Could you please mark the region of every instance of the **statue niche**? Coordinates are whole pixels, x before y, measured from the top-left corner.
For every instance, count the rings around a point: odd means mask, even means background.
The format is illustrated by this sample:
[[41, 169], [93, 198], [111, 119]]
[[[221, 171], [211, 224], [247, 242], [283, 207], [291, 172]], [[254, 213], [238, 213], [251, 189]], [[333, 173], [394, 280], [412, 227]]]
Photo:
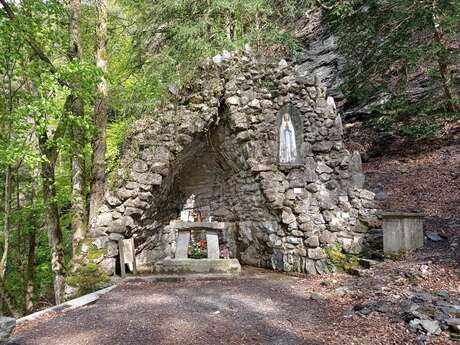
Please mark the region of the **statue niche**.
[[278, 127], [278, 161], [280, 165], [297, 165], [302, 163], [301, 148], [303, 137], [303, 127], [299, 111], [291, 104], [287, 104], [282, 108], [278, 114], [277, 129]]

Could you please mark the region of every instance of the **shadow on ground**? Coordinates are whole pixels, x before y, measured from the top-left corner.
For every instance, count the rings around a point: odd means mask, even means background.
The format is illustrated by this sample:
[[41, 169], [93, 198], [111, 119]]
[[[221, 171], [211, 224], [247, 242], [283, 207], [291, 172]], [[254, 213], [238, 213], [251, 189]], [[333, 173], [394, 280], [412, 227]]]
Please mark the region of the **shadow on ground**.
[[275, 280], [247, 278], [229, 281], [210, 281], [167, 283], [148, 283], [140, 280], [125, 283], [101, 298], [96, 304], [64, 313], [56, 317], [28, 326], [16, 332], [12, 340], [14, 344], [47, 345], [68, 345], [164, 344], [268, 344], [289, 345], [294, 344], [317, 345], [326, 345], [323, 341], [307, 338], [303, 331], [322, 321], [320, 316], [322, 307], [319, 302], [310, 300], [301, 290], [297, 291], [289, 285], [298, 283], [298, 278], [275, 274], [271, 274]]

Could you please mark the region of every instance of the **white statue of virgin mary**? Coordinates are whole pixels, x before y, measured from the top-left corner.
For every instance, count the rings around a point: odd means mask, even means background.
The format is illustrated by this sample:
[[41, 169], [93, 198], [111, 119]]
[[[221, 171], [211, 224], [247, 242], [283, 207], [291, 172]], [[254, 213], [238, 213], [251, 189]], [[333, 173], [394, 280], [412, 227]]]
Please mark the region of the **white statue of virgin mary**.
[[296, 161], [297, 155], [296, 145], [295, 138], [295, 133], [291, 118], [288, 112], [285, 112], [283, 115], [279, 132], [280, 134], [280, 148], [279, 146], [280, 163], [291, 163]]

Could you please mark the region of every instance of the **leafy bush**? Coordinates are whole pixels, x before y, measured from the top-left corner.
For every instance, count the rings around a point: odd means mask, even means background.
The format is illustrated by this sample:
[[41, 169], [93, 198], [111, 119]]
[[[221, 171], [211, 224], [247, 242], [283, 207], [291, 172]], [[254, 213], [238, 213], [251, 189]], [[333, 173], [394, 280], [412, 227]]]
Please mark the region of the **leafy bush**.
[[79, 288], [79, 294], [82, 295], [95, 291], [103, 287], [110, 282], [109, 276], [101, 270], [97, 264], [93, 263], [89, 263], [85, 265], [78, 268], [76, 272], [66, 277], [66, 284], [75, 287]]
[[399, 132], [403, 135], [408, 137], [417, 139], [422, 138], [434, 137], [438, 135], [440, 131], [440, 125], [433, 120], [430, 120], [419, 120], [415, 122], [408, 124], [403, 125], [399, 128]]

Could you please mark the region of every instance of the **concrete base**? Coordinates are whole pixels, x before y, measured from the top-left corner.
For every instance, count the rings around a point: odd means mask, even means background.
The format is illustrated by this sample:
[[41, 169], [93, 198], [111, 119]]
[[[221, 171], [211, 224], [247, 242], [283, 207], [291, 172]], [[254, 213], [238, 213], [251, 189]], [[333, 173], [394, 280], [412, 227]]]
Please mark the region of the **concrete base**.
[[383, 245], [385, 254], [395, 254], [412, 250], [423, 247], [424, 242], [423, 225], [423, 214], [415, 213], [387, 212], [382, 214], [383, 222]]
[[218, 281], [227, 280], [231, 280], [238, 279], [241, 277], [239, 274], [225, 273], [206, 273], [202, 274], [198, 273], [180, 274], [176, 273], [174, 274], [160, 274], [142, 275], [127, 277], [126, 280], [129, 281], [133, 280], [137, 281], [141, 280], [147, 282], [171, 282], [194, 281], [211, 281], [220, 280]]
[[237, 259], [165, 259], [155, 264], [155, 272], [161, 274], [191, 274], [195, 273], [204, 274], [209, 273], [216, 274], [231, 274], [238, 275], [241, 271], [241, 265]]

